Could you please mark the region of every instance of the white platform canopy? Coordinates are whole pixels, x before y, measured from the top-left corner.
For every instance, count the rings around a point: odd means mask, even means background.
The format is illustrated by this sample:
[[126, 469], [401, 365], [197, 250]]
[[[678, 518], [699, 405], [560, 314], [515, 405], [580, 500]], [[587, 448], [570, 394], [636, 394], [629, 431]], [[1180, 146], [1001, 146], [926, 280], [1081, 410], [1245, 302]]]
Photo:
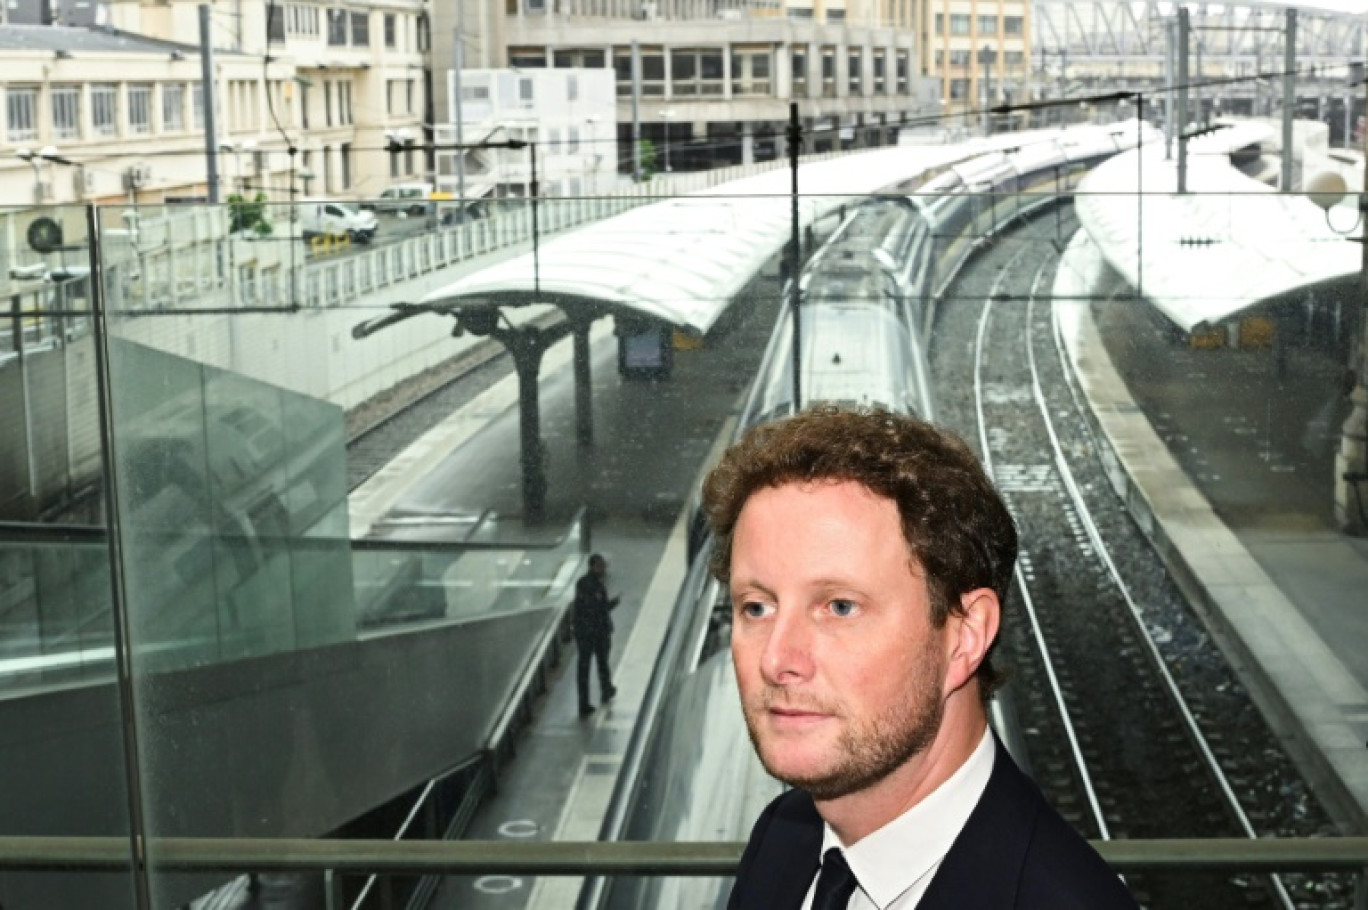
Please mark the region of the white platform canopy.
[[[554, 303], [569, 313], [580, 307], [596, 315], [621, 314], [658, 320], [699, 335], [706, 334], [739, 291], [791, 236], [790, 171], [778, 169], [760, 175], [729, 182], [710, 190], [648, 204], [543, 243], [534, 258], [531, 252], [466, 277], [431, 292], [418, 303], [420, 308], [460, 310], [472, 307]], [[1022, 135], [973, 143], [881, 149], [799, 166], [800, 226], [805, 227], [855, 200], [950, 163], [1006, 145], [1020, 145]]]
[[[1172, 321], [1186, 331], [1205, 324], [1213, 324], [1266, 301], [1359, 274], [1361, 254], [1360, 245], [1332, 228], [1351, 229], [1356, 215], [1347, 205], [1327, 214], [1301, 194], [1281, 194], [1232, 167], [1229, 153], [1275, 137], [1271, 125], [1250, 121], [1190, 140], [1187, 194], [1177, 195], [1177, 158], [1165, 160], [1162, 144], [1143, 148], [1143, 175], [1135, 152], [1123, 153], [1097, 167], [1082, 183], [1076, 196], [1076, 209], [1083, 226], [1113, 268]], [[1143, 197], [1136, 195], [1138, 181], [1143, 180]]]

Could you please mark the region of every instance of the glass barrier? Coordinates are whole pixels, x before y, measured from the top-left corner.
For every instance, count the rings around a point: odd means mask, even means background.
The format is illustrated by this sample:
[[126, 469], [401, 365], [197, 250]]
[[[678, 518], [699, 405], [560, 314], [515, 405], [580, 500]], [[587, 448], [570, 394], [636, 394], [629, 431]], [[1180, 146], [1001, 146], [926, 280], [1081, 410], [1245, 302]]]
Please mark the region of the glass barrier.
[[103, 530], [101, 441], [96, 348], [86, 207], [79, 206], [0, 207], [0, 367], [0, 705], [4, 744], [0, 748], [0, 776], [7, 782], [0, 803], [0, 836], [111, 837], [117, 844], [100, 871], [74, 876], [14, 869], [0, 878], [0, 901], [7, 906], [136, 906], [129, 795], [121, 693], [116, 685], [114, 624], [108, 542]]
[[[1002, 741], [1072, 826], [1091, 839], [1326, 837], [1355, 829], [1357, 753], [1334, 745], [1363, 740], [1350, 705], [1368, 681], [1356, 604], [1368, 557], [1353, 529], [1362, 490], [1346, 387], [1363, 375], [1359, 247], [1340, 233], [1346, 218], [1194, 168], [1194, 193], [1178, 194], [1162, 151], [1113, 158], [1122, 139], [1108, 132], [1097, 147], [1001, 148], [968, 159], [941, 145], [841, 159], [804, 177], [795, 245], [787, 175], [690, 196], [508, 199], [456, 213], [443, 199], [412, 212], [341, 203], [161, 205], [98, 209], [99, 286], [75, 276], [34, 290], [0, 334], [0, 390], [43, 388], [42, 357], [95, 344], [88, 301], [103, 301], [122, 618], [129, 642], [142, 826], [149, 837], [740, 841], [779, 786], [754, 756], [739, 703], [727, 591], [705, 572], [712, 542], [697, 512], [702, 473], [740, 429], [820, 401], [921, 413], [959, 433], [990, 467], [1022, 532], [1023, 554], [993, 661], [1009, 678], [992, 716]], [[115, 641], [102, 539], [74, 548], [17, 538], [0, 546], [5, 658], [72, 661], [13, 676], [7, 692], [111, 677], [93, 658]], [[641, 907], [724, 894], [729, 881], [508, 876], [333, 883], [304, 870], [242, 879], [162, 864], [153, 850], [150, 879], [157, 907], [241, 894], [334, 893], [358, 909], [415, 897], [459, 906], [492, 888], [527, 894], [530, 904]], [[1147, 906], [1352, 906], [1352, 879], [1342, 874], [1149, 870], [1127, 881]], [[607, 677], [574, 646], [571, 604], [589, 552], [606, 556], [613, 629]], [[11, 521], [36, 518], [34, 478], [50, 467], [33, 441], [6, 461]], [[50, 505], [98, 484], [99, 434], [92, 432], [41, 494]], [[96, 402], [72, 395], [63, 435], [77, 438]]]

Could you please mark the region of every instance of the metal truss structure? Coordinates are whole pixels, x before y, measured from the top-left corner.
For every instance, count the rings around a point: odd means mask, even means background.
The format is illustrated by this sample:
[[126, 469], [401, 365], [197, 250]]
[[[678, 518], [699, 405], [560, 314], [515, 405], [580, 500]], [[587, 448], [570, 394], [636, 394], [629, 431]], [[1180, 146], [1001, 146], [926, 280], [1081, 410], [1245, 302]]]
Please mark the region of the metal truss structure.
[[[1153, 82], [1164, 77], [1170, 25], [1175, 20], [1179, 4], [1162, 0], [1033, 0], [1034, 69], [1039, 84], [1069, 83], [1082, 76], [1095, 86], [1097, 77], [1120, 83]], [[1252, 77], [1282, 72], [1285, 11], [1291, 7], [1297, 10], [1297, 69], [1344, 82], [1347, 62], [1365, 54], [1365, 16], [1363, 10], [1331, 9], [1324, 6], [1243, 0], [1237, 3], [1196, 3], [1188, 5], [1198, 70], [1207, 76]]]

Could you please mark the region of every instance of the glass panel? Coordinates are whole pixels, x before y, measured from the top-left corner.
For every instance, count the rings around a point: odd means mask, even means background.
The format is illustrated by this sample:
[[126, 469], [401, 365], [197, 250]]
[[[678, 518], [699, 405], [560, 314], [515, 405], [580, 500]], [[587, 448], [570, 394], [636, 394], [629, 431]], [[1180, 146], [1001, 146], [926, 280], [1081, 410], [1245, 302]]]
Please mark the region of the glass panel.
[[[77, 207], [0, 208], [4, 236], [25, 238], [0, 254], [4, 307], [0, 315], [0, 730], [4, 730], [0, 766], [6, 796], [0, 800], [0, 836], [94, 836], [126, 838], [130, 832], [119, 691], [115, 683], [113, 614], [108, 540], [103, 525], [100, 433], [85, 210]], [[0, 897], [7, 906], [134, 906], [131, 851], [127, 871], [79, 874], [6, 870], [0, 877]]]

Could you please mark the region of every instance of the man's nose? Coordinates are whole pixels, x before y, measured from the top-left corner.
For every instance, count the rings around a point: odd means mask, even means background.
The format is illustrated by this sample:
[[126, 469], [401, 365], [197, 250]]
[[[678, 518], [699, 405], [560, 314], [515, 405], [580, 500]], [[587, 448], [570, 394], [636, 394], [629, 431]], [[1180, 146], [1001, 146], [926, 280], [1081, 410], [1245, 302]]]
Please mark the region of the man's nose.
[[810, 678], [813, 668], [812, 645], [812, 632], [806, 619], [800, 611], [779, 609], [771, 626], [761, 657], [761, 672], [766, 682], [776, 685], [790, 684]]

